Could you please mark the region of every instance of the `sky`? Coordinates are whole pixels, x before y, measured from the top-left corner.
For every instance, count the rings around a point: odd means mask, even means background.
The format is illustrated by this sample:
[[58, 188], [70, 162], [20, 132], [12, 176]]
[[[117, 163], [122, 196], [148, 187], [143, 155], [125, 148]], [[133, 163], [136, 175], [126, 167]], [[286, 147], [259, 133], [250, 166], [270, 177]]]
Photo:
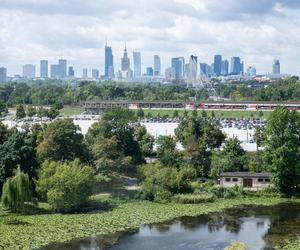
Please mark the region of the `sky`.
[[157, 54], [161, 56], [163, 70], [171, 65], [171, 57], [184, 56], [187, 61], [191, 54], [197, 55], [199, 62], [213, 63], [214, 54], [221, 54], [229, 60], [233, 56], [240, 56], [245, 63], [245, 67], [252, 66], [256, 67], [259, 73], [271, 72], [274, 59], [280, 59], [282, 72], [299, 75], [300, 71], [300, 0], [104, 0], [0, 0], [0, 66], [8, 67], [8, 75], [21, 74], [23, 65], [29, 63], [36, 65], [39, 72], [39, 60], [48, 59], [50, 64], [56, 63], [59, 58], [66, 58], [69, 65], [74, 66], [77, 74], [81, 74], [83, 68], [97, 68], [104, 74], [104, 48], [106, 39], [113, 50], [116, 70], [120, 68], [120, 62], [126, 42], [129, 55], [131, 59], [133, 50], [142, 52], [142, 64], [144, 73], [146, 67], [153, 66], [153, 55]]

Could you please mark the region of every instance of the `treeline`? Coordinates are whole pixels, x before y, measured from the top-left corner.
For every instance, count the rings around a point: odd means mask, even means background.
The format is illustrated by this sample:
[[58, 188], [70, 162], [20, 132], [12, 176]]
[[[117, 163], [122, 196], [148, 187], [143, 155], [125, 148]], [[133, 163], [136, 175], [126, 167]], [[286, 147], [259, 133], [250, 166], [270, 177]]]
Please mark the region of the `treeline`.
[[[249, 85], [244, 83], [234, 84], [220, 84], [216, 89], [217, 94], [221, 96], [226, 98], [230, 98], [237, 101], [244, 101], [248, 100], [257, 101], [300, 101], [300, 82], [298, 78], [294, 77], [286, 80], [279, 80], [272, 83], [265, 87], [261, 87], [257, 88], [258, 87], [251, 88], [247, 86]], [[262, 83], [261, 86], [265, 86]], [[251, 85], [252, 83], [248, 83]]]
[[91, 100], [162, 100], [188, 100], [189, 97], [195, 97], [198, 99], [207, 99], [209, 95], [209, 92], [203, 89], [187, 89], [185, 85], [180, 84], [164, 85], [138, 84], [131, 84], [111, 82], [100, 83], [83, 81], [75, 85], [49, 83], [34, 83], [30, 84], [22, 83], [15, 83], [0, 85], [0, 101], [1, 105], [6, 104], [10, 106], [18, 104], [51, 105], [57, 102], [63, 103], [65, 105], [74, 105], [78, 104], [82, 101]]

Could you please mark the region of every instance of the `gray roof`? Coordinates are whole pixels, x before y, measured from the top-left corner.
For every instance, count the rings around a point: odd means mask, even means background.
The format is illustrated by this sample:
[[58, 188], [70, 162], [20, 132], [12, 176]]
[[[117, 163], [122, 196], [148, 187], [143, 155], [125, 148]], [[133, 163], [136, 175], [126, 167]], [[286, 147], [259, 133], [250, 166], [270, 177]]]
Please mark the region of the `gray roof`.
[[250, 177], [267, 178], [271, 178], [272, 176], [272, 174], [268, 172], [263, 172], [259, 173], [255, 172], [224, 172], [220, 174], [220, 177]]

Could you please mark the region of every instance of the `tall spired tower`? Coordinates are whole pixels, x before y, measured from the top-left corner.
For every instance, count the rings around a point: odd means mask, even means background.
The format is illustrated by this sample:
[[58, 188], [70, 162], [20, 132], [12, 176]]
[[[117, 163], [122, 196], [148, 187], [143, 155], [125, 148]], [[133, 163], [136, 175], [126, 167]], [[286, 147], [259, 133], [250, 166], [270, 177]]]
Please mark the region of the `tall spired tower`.
[[130, 58], [129, 60], [127, 50], [126, 45], [126, 43], [125, 46], [123, 57], [121, 60], [121, 70], [124, 71], [129, 71], [130, 69]]

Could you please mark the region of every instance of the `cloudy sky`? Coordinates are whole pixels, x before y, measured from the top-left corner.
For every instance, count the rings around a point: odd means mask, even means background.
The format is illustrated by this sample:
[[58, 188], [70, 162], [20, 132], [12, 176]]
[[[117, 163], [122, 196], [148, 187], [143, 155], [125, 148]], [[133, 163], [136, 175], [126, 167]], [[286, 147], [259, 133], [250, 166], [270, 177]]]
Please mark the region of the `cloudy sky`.
[[163, 69], [169, 67], [171, 57], [180, 56], [188, 58], [190, 54], [196, 54], [201, 62], [212, 62], [214, 54], [221, 54], [228, 59], [233, 56], [241, 56], [247, 66], [252, 65], [256, 67], [260, 73], [270, 72], [272, 64], [274, 59], [280, 59], [282, 66], [282, 72], [296, 74], [300, 74], [300, 0], [104, 0], [0, 0], [0, 65], [8, 68], [9, 75], [20, 73], [23, 64], [30, 63], [38, 65], [40, 59], [48, 59], [50, 63], [55, 63], [60, 56], [68, 59], [68, 64], [74, 66], [77, 72], [81, 72], [83, 67], [92, 68], [99, 68], [103, 75], [105, 39], [112, 46], [115, 58], [115, 68], [119, 69], [125, 41], [131, 58], [133, 49], [142, 52], [143, 68], [153, 65], [153, 54], [161, 55]]

